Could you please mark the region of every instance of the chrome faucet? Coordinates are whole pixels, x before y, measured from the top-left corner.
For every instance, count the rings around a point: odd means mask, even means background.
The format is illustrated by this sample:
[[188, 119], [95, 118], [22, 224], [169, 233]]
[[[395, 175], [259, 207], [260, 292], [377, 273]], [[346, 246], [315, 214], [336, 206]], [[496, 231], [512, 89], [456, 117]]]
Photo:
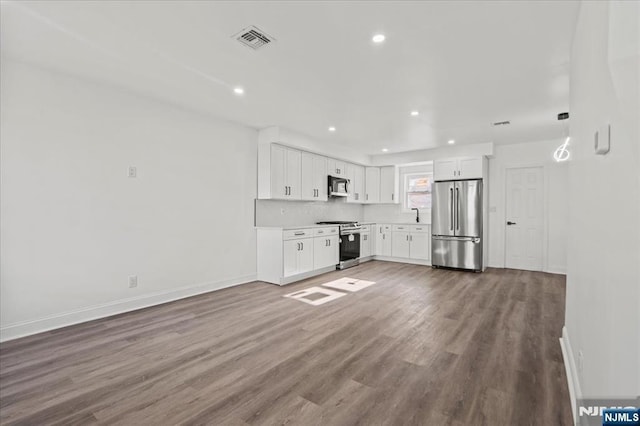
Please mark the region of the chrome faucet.
[[415, 210], [416, 212], [416, 222], [418, 223], [420, 222], [419, 217], [419, 209], [417, 208], [413, 208], [410, 210]]

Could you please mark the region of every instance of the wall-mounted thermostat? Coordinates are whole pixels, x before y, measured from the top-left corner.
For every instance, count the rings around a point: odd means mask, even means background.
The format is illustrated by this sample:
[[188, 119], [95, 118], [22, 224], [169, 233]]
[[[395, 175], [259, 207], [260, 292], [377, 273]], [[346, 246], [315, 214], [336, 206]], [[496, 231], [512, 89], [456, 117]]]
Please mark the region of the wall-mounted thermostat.
[[595, 132], [594, 139], [594, 143], [595, 153], [598, 155], [604, 155], [608, 153], [610, 149], [611, 130], [609, 123]]

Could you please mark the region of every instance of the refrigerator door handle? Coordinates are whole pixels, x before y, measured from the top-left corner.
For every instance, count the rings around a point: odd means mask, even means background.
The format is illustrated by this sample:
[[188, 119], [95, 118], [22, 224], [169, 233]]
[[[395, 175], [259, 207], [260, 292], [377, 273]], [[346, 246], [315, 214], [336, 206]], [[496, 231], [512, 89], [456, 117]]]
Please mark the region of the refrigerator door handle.
[[450, 230], [453, 231], [454, 227], [454, 205], [453, 188], [450, 188]]
[[456, 193], [456, 202], [455, 200], [456, 208], [455, 220], [456, 222], [456, 230], [459, 230], [459, 214], [460, 216], [459, 208], [460, 210], [459, 201], [459, 188], [456, 187], [455, 189]]
[[432, 240], [451, 241], [468, 242], [479, 243], [482, 239], [478, 237], [466, 237], [444, 236], [432, 236]]

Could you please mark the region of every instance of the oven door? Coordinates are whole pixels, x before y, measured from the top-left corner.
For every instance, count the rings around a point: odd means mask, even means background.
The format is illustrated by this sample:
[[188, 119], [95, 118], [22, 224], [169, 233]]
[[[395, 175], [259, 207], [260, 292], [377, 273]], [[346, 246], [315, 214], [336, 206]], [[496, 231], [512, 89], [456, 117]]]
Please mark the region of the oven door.
[[358, 259], [360, 256], [360, 230], [356, 231], [350, 231], [341, 233], [340, 238], [340, 261], [345, 261], [353, 259]]

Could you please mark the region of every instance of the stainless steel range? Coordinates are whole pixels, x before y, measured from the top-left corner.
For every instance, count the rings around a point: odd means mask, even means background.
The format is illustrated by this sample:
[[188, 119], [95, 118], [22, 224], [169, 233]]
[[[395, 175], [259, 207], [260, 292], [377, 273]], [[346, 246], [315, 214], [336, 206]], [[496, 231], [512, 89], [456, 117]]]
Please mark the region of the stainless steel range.
[[340, 233], [340, 245], [339, 247], [340, 261], [336, 269], [343, 269], [358, 265], [359, 264], [360, 250], [360, 237], [361, 227], [357, 222], [349, 221], [328, 221], [326, 222], [318, 222], [319, 225], [339, 225]]

